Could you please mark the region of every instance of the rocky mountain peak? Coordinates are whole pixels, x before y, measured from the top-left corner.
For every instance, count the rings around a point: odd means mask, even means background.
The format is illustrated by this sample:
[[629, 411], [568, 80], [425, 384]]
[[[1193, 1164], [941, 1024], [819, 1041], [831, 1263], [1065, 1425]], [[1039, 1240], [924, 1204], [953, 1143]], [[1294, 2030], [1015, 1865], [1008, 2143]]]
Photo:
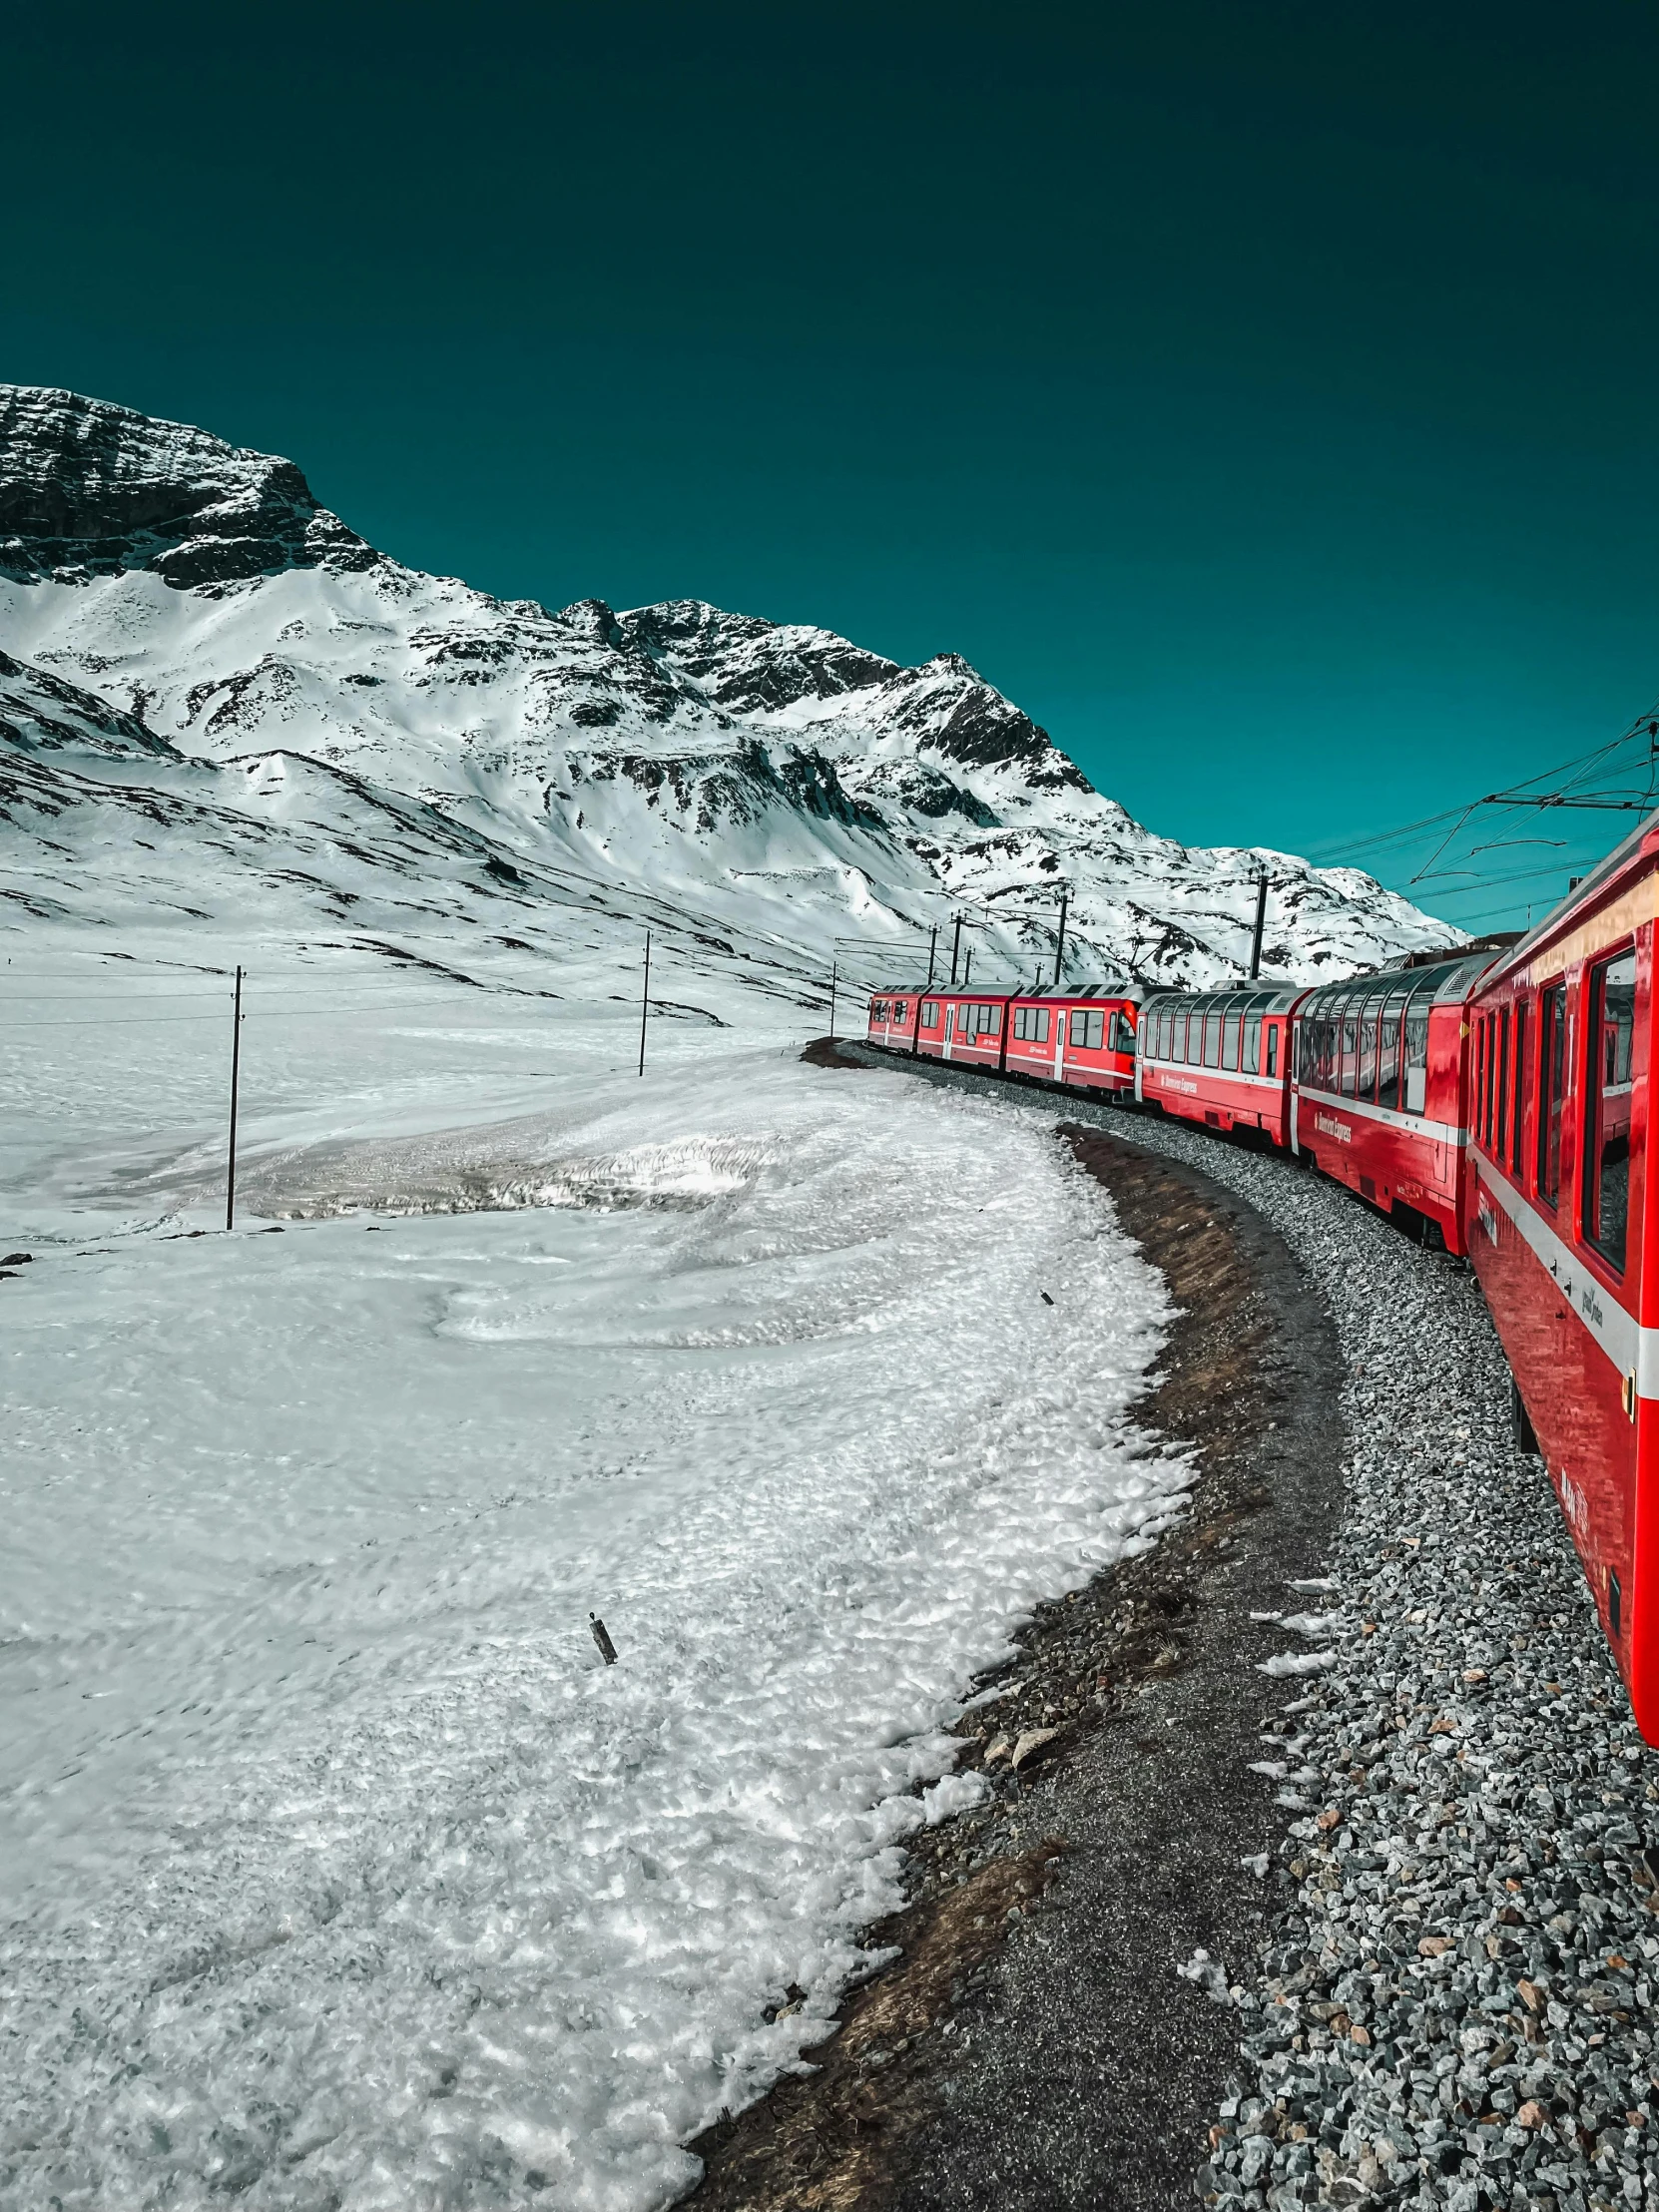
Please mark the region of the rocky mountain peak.
[[152, 570], [180, 589], [210, 586], [325, 561], [347, 568], [369, 566], [378, 556], [316, 501], [297, 465], [286, 459], [236, 447], [204, 431], [64, 390], [0, 384], [0, 572], [22, 581]]

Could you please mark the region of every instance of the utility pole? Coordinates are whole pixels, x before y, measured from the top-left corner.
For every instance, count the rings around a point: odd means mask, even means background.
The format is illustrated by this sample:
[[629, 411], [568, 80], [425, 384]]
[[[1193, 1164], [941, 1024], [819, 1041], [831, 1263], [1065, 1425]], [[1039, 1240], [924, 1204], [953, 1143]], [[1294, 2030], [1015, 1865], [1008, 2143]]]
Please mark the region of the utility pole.
[[1258, 879], [1258, 892], [1249, 978], [1254, 981], [1259, 980], [1263, 942], [1268, 885], [1268, 874], [1263, 870]]
[[967, 953], [962, 980], [964, 988], [971, 980], [971, 971], [972, 949], [970, 945]]
[[226, 1218], [226, 1231], [230, 1232], [234, 1224], [240, 1072], [240, 1031], [242, 1016], [242, 993], [243, 971], [240, 965], [236, 969], [234, 1004], [233, 1040]]
[[1060, 897], [1060, 909], [1055, 958], [1054, 987], [1058, 988], [1061, 982], [1061, 973], [1069, 892], [1063, 888]]
[[930, 931], [930, 940], [926, 987], [930, 987], [934, 976], [936, 951], [937, 928], [935, 924]]
[[833, 1043], [835, 1032], [836, 989], [838, 974], [838, 957], [832, 960], [832, 967], [830, 1012], [830, 1039]]
[[649, 1005], [649, 989], [651, 942], [651, 933], [648, 928], [645, 944], [644, 971], [644, 982], [642, 994], [642, 1005], [639, 1060], [639, 1075], [642, 1079], [645, 1071], [646, 1043], [646, 1027]]
[[959, 952], [963, 917], [959, 914], [955, 917], [950, 976], [950, 984], [953, 988], [957, 981]]

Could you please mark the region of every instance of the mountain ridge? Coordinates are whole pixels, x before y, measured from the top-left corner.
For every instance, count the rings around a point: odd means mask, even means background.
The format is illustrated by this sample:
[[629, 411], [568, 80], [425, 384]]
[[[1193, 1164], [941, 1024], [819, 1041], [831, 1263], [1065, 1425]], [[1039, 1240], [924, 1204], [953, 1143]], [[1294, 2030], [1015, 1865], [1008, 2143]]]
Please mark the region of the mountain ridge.
[[1064, 972], [1079, 979], [1214, 982], [1238, 972], [1247, 951], [1258, 874], [1270, 878], [1266, 970], [1309, 981], [1453, 940], [1458, 934], [1356, 870], [1323, 869], [1266, 848], [1189, 848], [1146, 830], [1090, 782], [1049, 735], [953, 652], [907, 668], [823, 628], [731, 613], [695, 598], [618, 611], [597, 597], [555, 610], [410, 569], [372, 547], [316, 501], [296, 465], [158, 418], [62, 392], [0, 385], [0, 648], [41, 672], [96, 694], [187, 758], [214, 763], [267, 750], [306, 757], [439, 810], [500, 845], [772, 931], [820, 966], [854, 929], [869, 942], [869, 961], [908, 969], [953, 910], [971, 909], [981, 960], [1023, 975], [1055, 957], [1060, 891], [1068, 898]]

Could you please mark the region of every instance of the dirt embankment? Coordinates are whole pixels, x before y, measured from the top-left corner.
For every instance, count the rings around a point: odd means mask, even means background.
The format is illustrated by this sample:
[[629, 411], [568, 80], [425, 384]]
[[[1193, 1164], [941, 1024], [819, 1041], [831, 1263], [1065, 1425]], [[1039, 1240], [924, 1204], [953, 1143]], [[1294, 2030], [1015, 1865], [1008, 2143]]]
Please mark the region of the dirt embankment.
[[[961, 1767], [983, 1767], [997, 1794], [976, 1812], [913, 1839], [909, 1905], [867, 1937], [902, 1954], [847, 1999], [837, 2033], [811, 2054], [817, 2067], [692, 2143], [708, 2170], [693, 2200], [699, 2212], [925, 2212], [933, 2206], [1142, 2208], [1186, 2203], [1233, 2052], [1233, 2016], [1174, 1970], [1198, 1945], [1238, 1963], [1264, 1922], [1262, 1882], [1243, 1862], [1269, 1847], [1272, 1794], [1248, 1774], [1258, 1728], [1284, 1697], [1251, 1663], [1275, 1646], [1250, 1613], [1286, 1605], [1285, 1579], [1318, 1573], [1338, 1497], [1337, 1351], [1328, 1315], [1273, 1231], [1206, 1178], [1093, 1128], [1062, 1124], [1057, 1135], [1110, 1194], [1122, 1225], [1166, 1276], [1181, 1313], [1138, 1418], [1168, 1438], [1195, 1446], [1201, 1471], [1187, 1516], [1155, 1546], [1036, 1615], [1012, 1664], [989, 1685], [1004, 1693], [963, 1718]], [[859, 1067], [825, 1043], [818, 1065]], [[1017, 1771], [996, 1746], [1028, 1744]]]

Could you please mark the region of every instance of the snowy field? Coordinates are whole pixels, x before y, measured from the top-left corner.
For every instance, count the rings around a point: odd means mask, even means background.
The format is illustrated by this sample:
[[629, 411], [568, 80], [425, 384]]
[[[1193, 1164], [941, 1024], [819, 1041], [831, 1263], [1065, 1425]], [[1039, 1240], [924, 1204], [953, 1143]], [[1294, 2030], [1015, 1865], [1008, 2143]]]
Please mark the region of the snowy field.
[[[249, 2207], [663, 2206], [697, 2177], [683, 2141], [791, 2065], [825, 2032], [869, 1922], [896, 1903], [905, 1833], [969, 1797], [939, 1730], [1036, 1600], [1075, 1585], [1170, 1513], [1185, 1473], [1134, 1430], [1130, 1408], [1161, 1338], [1165, 1293], [1051, 1137], [1052, 1110], [802, 1066], [792, 1031], [655, 1022], [643, 1083], [629, 1016], [600, 992], [544, 1010], [335, 974], [333, 1012], [247, 1024], [243, 1218], [223, 1235], [223, 980], [162, 970], [154, 945], [115, 991], [107, 964], [41, 942], [0, 971], [14, 1026], [0, 1114], [4, 1238], [37, 1258], [1, 1291], [8, 1570], [0, 1597], [0, 1885], [5, 2078], [0, 2204]], [[288, 963], [257, 1003], [317, 986]], [[588, 1613], [605, 1617], [621, 1663], [600, 1665]]]

